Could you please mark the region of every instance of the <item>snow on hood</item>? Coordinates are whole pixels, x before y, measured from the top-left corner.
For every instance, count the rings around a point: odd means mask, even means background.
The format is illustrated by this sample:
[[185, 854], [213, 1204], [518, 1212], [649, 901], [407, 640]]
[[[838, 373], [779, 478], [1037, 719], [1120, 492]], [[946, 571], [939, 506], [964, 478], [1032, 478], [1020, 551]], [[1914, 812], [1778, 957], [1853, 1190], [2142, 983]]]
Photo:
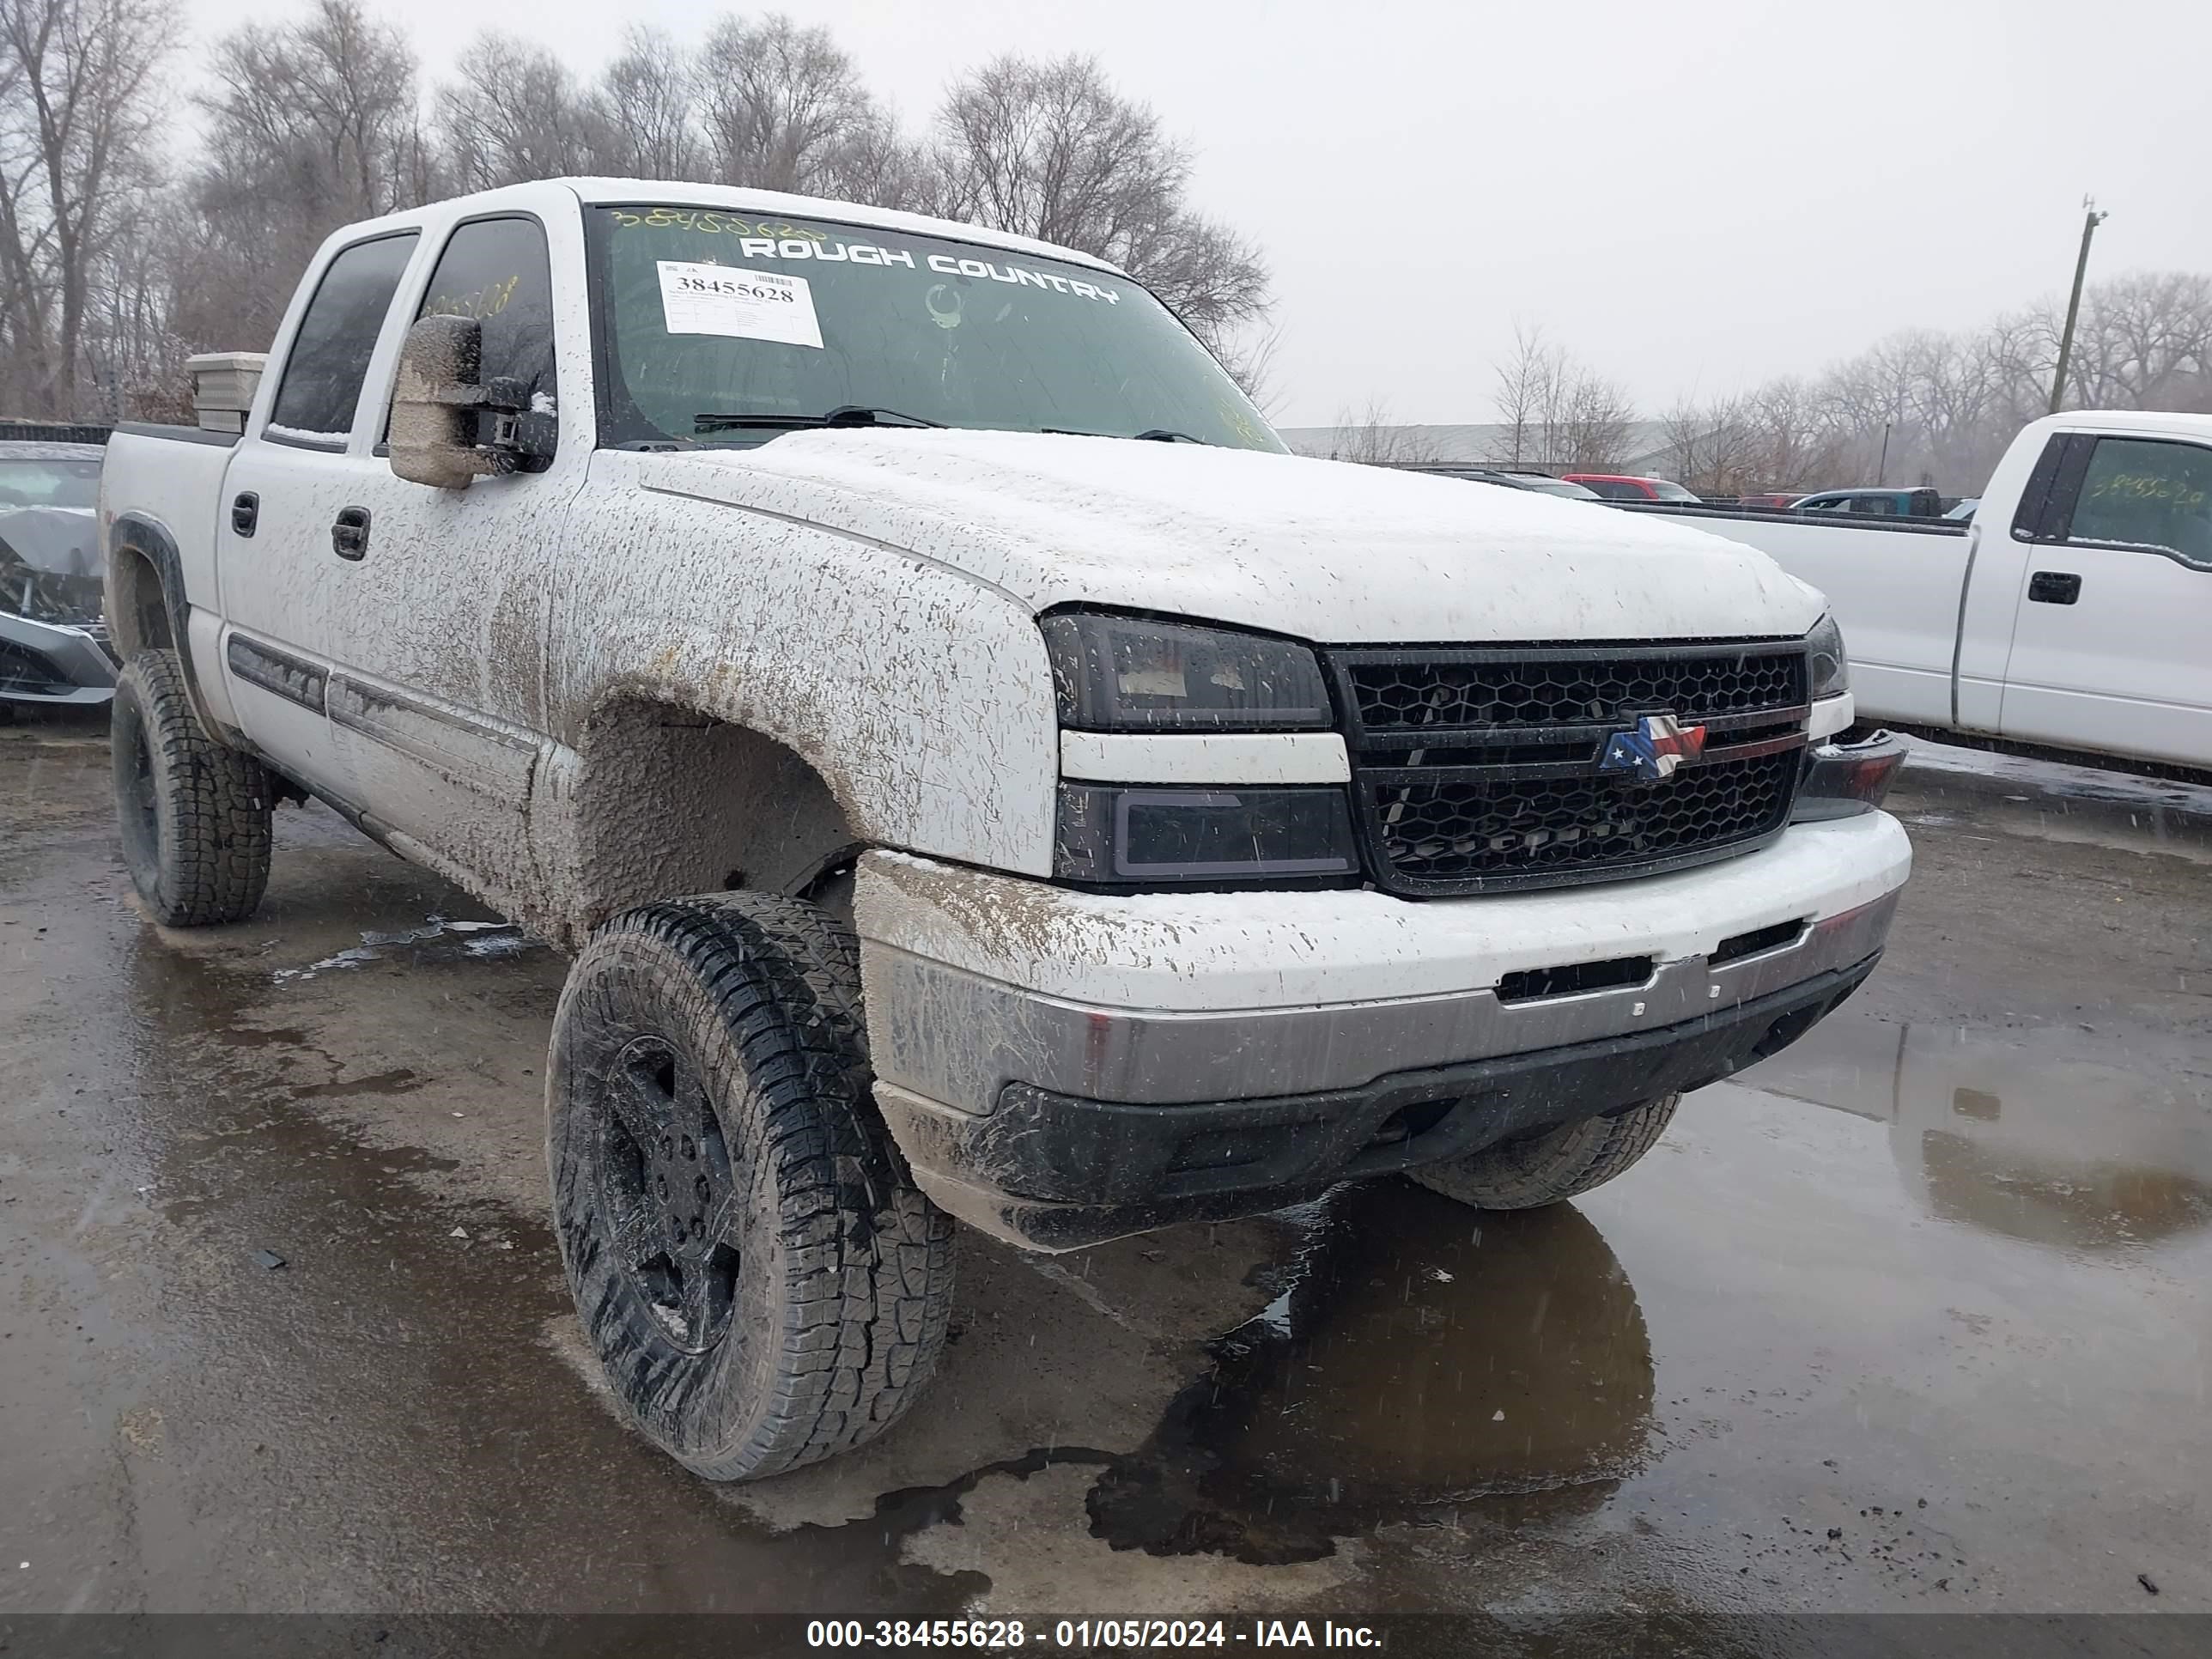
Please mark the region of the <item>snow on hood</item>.
[[975, 575], [1037, 611], [1067, 603], [1137, 608], [1270, 629], [1328, 643], [1737, 637], [1802, 633], [1819, 619], [1822, 602], [1761, 553], [1698, 530], [1606, 507], [1474, 482], [1337, 462], [1188, 444], [1000, 432], [855, 429], [793, 433], [754, 448], [653, 453], [641, 473], [646, 487], [759, 509], [875, 540]]
[[39, 506], [0, 508], [0, 545], [31, 568], [49, 575], [96, 580], [100, 574], [95, 511], [90, 507]]

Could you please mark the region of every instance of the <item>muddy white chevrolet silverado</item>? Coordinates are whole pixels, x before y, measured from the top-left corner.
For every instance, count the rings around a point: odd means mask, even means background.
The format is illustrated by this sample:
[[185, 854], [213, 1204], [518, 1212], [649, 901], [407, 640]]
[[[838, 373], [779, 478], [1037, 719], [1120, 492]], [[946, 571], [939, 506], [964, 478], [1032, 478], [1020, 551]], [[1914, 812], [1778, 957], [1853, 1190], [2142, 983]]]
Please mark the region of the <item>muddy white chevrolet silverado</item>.
[[1793, 1041], [1872, 970], [1910, 860], [1902, 830], [1876, 807], [1898, 750], [1854, 732], [1842, 646], [1817, 594], [1747, 549], [1597, 507], [1293, 457], [1175, 316], [1122, 273], [1065, 248], [872, 209], [685, 185], [574, 179], [521, 186], [345, 229], [323, 247], [286, 317], [243, 436], [127, 428], [112, 441], [102, 489], [110, 618], [124, 659], [113, 748], [124, 848], [149, 912], [171, 926], [238, 921], [263, 891], [276, 802], [307, 795], [574, 953], [548, 1067], [549, 1149], [560, 1243], [580, 1316], [616, 1392], [649, 1436], [707, 1476], [761, 1476], [858, 1444], [919, 1391], [946, 1332], [953, 1218], [1044, 1250], [1280, 1206], [1346, 1179], [1404, 1173], [1478, 1207], [1555, 1202], [1627, 1169], [1691, 1090]]

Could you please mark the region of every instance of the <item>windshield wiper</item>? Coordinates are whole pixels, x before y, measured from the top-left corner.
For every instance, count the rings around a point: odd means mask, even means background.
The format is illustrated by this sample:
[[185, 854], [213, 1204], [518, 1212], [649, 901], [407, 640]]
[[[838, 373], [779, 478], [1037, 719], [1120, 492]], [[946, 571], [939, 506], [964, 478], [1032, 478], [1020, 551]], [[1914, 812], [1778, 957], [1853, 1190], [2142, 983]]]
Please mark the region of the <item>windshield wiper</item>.
[[1181, 432], [1165, 428], [1151, 428], [1132, 434], [1064, 428], [1040, 428], [1046, 434], [1115, 438], [1126, 441], [1144, 441], [1204, 444], [1207, 441]]
[[890, 409], [849, 404], [842, 405], [819, 415], [763, 413], [731, 413], [703, 412], [695, 416], [695, 432], [760, 428], [764, 429], [886, 425], [921, 428], [939, 428], [944, 424]]

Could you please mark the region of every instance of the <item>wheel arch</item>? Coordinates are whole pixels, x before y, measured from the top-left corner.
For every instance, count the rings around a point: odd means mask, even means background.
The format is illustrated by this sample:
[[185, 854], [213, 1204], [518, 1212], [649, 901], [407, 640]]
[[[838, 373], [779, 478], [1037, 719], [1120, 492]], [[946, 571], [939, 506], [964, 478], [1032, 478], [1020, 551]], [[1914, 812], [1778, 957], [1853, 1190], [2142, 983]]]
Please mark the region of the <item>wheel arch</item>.
[[202, 690], [189, 629], [190, 609], [179, 548], [166, 526], [142, 514], [125, 512], [116, 518], [109, 536], [105, 574], [105, 607], [112, 644], [123, 664], [144, 649], [162, 648], [176, 652], [186, 699], [196, 719], [210, 742], [232, 745], [234, 735], [215, 717]]
[[613, 692], [597, 704], [548, 776], [548, 794], [568, 877], [555, 906], [559, 929], [573, 948], [607, 918], [635, 905], [690, 894], [742, 890], [798, 896], [819, 896], [873, 841], [866, 814], [822, 759], [781, 736], [724, 716], [682, 695], [640, 687]]

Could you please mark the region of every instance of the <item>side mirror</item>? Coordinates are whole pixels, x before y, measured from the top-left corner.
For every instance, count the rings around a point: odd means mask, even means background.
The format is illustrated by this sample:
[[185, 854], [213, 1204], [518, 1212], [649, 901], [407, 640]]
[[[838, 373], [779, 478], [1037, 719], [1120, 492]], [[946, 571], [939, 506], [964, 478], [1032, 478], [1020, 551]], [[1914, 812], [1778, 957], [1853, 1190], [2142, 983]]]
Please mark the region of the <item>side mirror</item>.
[[464, 489], [476, 477], [512, 473], [524, 458], [516, 428], [521, 410], [512, 400], [517, 389], [508, 381], [482, 385], [482, 326], [477, 319], [454, 316], [426, 316], [414, 322], [404, 338], [396, 378], [388, 441], [390, 463], [395, 476], [435, 488]]

